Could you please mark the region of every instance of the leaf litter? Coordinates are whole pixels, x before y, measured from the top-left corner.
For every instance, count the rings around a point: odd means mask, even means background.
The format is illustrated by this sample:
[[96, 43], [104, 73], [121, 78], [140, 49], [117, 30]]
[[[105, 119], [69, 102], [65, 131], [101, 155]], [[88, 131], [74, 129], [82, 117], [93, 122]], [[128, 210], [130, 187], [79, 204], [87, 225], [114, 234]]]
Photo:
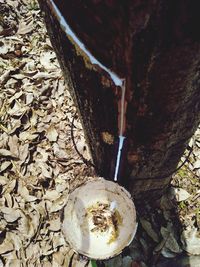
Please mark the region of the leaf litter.
[[[0, 121], [0, 266], [68, 266], [72, 260], [74, 266], [85, 266], [89, 263], [74, 253], [65, 241], [61, 231], [61, 211], [67, 201], [69, 192], [84, 182], [93, 171], [83, 163], [77, 154], [73, 146], [70, 133], [71, 129], [71, 124], [76, 113], [76, 109], [70, 96], [46, 30], [37, 1], [33, 0], [0, 0], [1, 11], [4, 15], [0, 21]], [[200, 169], [200, 127], [195, 134], [195, 142], [192, 155], [184, 166], [174, 175], [171, 186], [159, 201], [152, 208], [147, 203], [143, 203], [143, 212], [138, 215], [140, 219], [140, 226], [136, 237], [130, 246], [129, 255], [119, 256], [106, 262], [106, 266], [147, 266], [144, 262], [156, 265], [162, 257], [172, 259], [184, 251], [190, 254], [199, 255], [200, 206], [200, 185], [199, 181]], [[90, 158], [80, 121], [77, 118], [74, 122], [74, 136], [77, 148], [86, 159]], [[178, 216], [182, 227], [177, 226]], [[183, 155], [182, 162], [188, 156]]]
[[[91, 171], [78, 156], [73, 146], [71, 138], [71, 122], [76, 113], [76, 109], [70, 96], [54, 52], [48, 37], [37, 1], [33, 0], [1, 0], [2, 18], [0, 22], [0, 82], [1, 86], [0, 93], [0, 266], [67, 266], [74, 253], [69, 247], [61, 233], [61, 218], [60, 213], [68, 198], [69, 191], [83, 182]], [[87, 150], [80, 121], [76, 118], [74, 132], [74, 137], [81, 149]], [[81, 265], [78, 258], [73, 258], [77, 266], [86, 266], [87, 260]]]

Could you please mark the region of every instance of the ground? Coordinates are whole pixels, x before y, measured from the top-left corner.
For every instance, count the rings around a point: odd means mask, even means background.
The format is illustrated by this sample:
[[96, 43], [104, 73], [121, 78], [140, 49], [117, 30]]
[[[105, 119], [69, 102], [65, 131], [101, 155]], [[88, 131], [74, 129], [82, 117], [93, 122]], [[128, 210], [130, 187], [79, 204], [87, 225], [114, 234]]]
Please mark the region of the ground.
[[[61, 230], [61, 214], [71, 191], [89, 178], [94, 172], [91, 166], [85, 163], [83, 158], [90, 159], [81, 124], [77, 115], [76, 109], [70, 96], [45, 27], [38, 4], [35, 0], [0, 0], [0, 145], [0, 266], [54, 266], [90, 266], [88, 260], [74, 253], [65, 240]], [[126, 267], [149, 266], [169, 266], [168, 262], [170, 258], [170, 266], [196, 266], [197, 257], [191, 255], [200, 255], [200, 180], [200, 129], [199, 127], [190, 142], [180, 163], [188, 160], [173, 176], [172, 182], [166, 193], [161, 199], [153, 203], [138, 203], [138, 215], [139, 227], [135, 238], [128, 249], [119, 256], [109, 261], [104, 262], [105, 266]], [[191, 257], [183, 256], [187, 254]]]

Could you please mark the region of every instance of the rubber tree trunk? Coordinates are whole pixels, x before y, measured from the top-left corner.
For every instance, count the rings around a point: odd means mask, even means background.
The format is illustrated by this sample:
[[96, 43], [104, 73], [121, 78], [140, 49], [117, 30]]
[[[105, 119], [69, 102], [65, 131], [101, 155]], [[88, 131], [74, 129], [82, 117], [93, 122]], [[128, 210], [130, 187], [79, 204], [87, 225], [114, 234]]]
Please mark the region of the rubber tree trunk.
[[[107, 67], [126, 80], [126, 119], [125, 132], [126, 140], [121, 167], [122, 177], [131, 192], [136, 198], [152, 197], [154, 193], [157, 197], [169, 184], [171, 177], [188, 142], [195, 130], [200, 120], [200, 18], [199, 14], [200, 4], [199, 0], [152, 0], [148, 1], [138, 0], [117, 1], [112, 0], [68, 1], [54, 0], [68, 23], [79, 38], [96, 58]], [[106, 71], [91, 62], [76, 43], [62, 29], [52, 6], [52, 2], [48, 0], [40, 0], [41, 7], [44, 13], [47, 28], [65, 77], [81, 116], [85, 132], [97, 173], [107, 178], [111, 177], [115, 163], [118, 138], [119, 103], [121, 96], [121, 91], [112, 81]]]

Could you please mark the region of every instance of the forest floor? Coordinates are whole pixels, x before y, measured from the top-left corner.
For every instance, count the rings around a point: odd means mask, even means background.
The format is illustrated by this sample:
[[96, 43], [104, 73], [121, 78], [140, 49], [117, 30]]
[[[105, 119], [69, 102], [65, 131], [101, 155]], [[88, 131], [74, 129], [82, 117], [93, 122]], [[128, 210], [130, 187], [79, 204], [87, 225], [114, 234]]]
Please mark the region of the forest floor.
[[[80, 121], [76, 114], [76, 109], [70, 96], [61, 71], [47, 33], [38, 3], [34, 0], [0, 0], [0, 266], [48, 267], [71, 266], [77, 267], [86, 266], [91, 266], [91, 262], [75, 253], [66, 242], [61, 231], [61, 211], [66, 204], [69, 192], [87, 180], [89, 176], [95, 176], [94, 170], [86, 165], [77, 153], [76, 148], [86, 159], [90, 158]], [[143, 203], [138, 212], [139, 227], [135, 238], [129, 247], [121, 255], [103, 263], [107, 267], [131, 267], [200, 266], [200, 202], [200, 126], [190, 142], [180, 163], [186, 161], [183, 167], [174, 174], [171, 185], [161, 199], [153, 203]], [[72, 130], [72, 121], [74, 125]]]

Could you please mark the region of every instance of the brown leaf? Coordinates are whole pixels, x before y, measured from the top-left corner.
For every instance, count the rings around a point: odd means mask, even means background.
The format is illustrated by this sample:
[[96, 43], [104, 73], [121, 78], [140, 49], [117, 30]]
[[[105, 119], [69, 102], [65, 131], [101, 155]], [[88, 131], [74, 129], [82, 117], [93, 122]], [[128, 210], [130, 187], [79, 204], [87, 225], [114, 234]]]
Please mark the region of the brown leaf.
[[20, 214], [19, 210], [17, 210], [13, 208], [2, 207], [1, 210], [2, 214], [3, 212], [4, 219], [8, 222], [13, 222], [17, 220], [20, 216]]
[[23, 145], [20, 145], [19, 150], [19, 157], [22, 162], [26, 162], [25, 161], [29, 156], [30, 155], [29, 148], [29, 144], [27, 143]]
[[11, 153], [17, 157], [19, 157], [19, 148], [18, 137], [15, 135], [11, 136], [9, 136], [9, 138], [8, 145]]
[[31, 17], [31, 19], [28, 23], [26, 18], [26, 22], [25, 20], [21, 20], [19, 24], [17, 34], [24, 35], [33, 31], [34, 27], [33, 26], [33, 20]]
[[0, 168], [0, 172], [2, 172], [6, 170], [12, 163], [10, 161], [6, 161], [2, 163], [1, 162]]
[[59, 231], [61, 227], [61, 225], [60, 218], [55, 219], [57, 220], [53, 220], [49, 222], [50, 224], [48, 228], [50, 231]]
[[11, 153], [12, 152], [6, 149], [0, 149], [0, 156], [7, 157], [14, 157], [12, 158], [16, 157]]
[[52, 125], [47, 129], [46, 133], [46, 137], [47, 137], [49, 141], [55, 142], [57, 140], [58, 136], [58, 135], [57, 131], [53, 125]]
[[0, 254], [7, 253], [13, 250], [14, 248], [13, 243], [8, 240], [7, 240], [1, 244], [0, 245]]

